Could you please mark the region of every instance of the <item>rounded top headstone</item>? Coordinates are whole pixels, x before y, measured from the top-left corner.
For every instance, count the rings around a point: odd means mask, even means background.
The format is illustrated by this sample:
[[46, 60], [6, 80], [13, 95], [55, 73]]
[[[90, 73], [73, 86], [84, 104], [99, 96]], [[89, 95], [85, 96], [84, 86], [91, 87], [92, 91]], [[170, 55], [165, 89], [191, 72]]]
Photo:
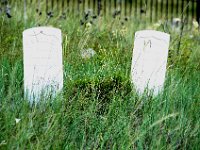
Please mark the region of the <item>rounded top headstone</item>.
[[142, 31], [137, 31], [135, 34], [135, 39], [140, 38], [153, 38], [155, 39], [164, 41], [166, 44], [169, 44], [170, 36], [169, 34], [163, 32], [152, 30], [140, 30]]
[[[23, 31], [23, 36], [35, 36], [41, 34], [43, 34], [47, 36], [54, 36], [56, 38], [60, 39], [61, 37], [61, 30], [57, 28], [52, 27], [48, 27], [42, 26], [44, 27], [35, 27], [27, 29]], [[60, 37], [57, 37], [58, 36]]]
[[60, 32], [62, 31], [58, 28], [47, 26], [42, 26], [38, 27], [35, 27], [29, 28], [23, 31], [25, 32], [22, 33], [27, 32], [32, 32], [34, 30], [38, 30], [47, 31], [51, 30], [52, 32], [55, 31]]

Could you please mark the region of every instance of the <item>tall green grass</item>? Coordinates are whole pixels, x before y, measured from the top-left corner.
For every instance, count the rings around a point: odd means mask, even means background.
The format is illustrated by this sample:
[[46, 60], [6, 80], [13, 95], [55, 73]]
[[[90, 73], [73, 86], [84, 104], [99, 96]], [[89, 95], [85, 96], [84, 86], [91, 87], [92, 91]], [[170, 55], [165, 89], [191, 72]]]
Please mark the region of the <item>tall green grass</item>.
[[[85, 25], [81, 26], [79, 20], [70, 16], [65, 20], [54, 18], [50, 19], [47, 24], [61, 29], [63, 37], [64, 81], [63, 97], [58, 96], [52, 103], [46, 99], [38, 105], [31, 107], [26, 99], [23, 98], [23, 62], [22, 33], [24, 29], [36, 26], [39, 22], [32, 17], [28, 18], [26, 24], [22, 21], [22, 17], [19, 15], [9, 20], [1, 15], [0, 22], [0, 64], [1, 68], [0, 73], [0, 149], [111, 149], [200, 149], [200, 139], [200, 59], [199, 42], [200, 38], [199, 33], [195, 31], [184, 31], [184, 35], [181, 42], [180, 52], [177, 56], [177, 46], [179, 39], [179, 33], [172, 32], [171, 28], [166, 24], [161, 25], [155, 29], [162, 31], [166, 31], [171, 34], [171, 39], [170, 52], [168, 62], [168, 67], [164, 92], [155, 97], [152, 97], [147, 95], [139, 96], [135, 91], [130, 81], [130, 73], [133, 44], [135, 30], [145, 29], [134, 21], [126, 22], [122, 25], [118, 19], [112, 20], [97, 19], [91, 28], [86, 28]], [[98, 53], [92, 59], [82, 59], [80, 55], [80, 51], [85, 48], [92, 48]], [[42, 25], [46, 24], [45, 18], [40, 18], [39, 23]], [[22, 119], [16, 124], [15, 118]], [[148, 28], [153, 28], [150, 24]], [[189, 37], [192, 33], [193, 37]]]

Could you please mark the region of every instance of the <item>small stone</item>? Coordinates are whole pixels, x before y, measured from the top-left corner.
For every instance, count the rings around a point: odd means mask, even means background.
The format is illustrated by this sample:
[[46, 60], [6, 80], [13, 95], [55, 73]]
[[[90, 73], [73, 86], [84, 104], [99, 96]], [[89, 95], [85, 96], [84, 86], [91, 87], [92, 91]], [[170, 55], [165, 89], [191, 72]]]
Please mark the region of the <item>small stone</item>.
[[180, 29], [182, 24], [182, 20], [179, 18], [173, 18], [172, 23], [172, 29], [175, 30], [179, 30]]
[[81, 57], [84, 59], [88, 59], [94, 56], [96, 53], [92, 48], [87, 48], [89, 49], [85, 49], [81, 51]]

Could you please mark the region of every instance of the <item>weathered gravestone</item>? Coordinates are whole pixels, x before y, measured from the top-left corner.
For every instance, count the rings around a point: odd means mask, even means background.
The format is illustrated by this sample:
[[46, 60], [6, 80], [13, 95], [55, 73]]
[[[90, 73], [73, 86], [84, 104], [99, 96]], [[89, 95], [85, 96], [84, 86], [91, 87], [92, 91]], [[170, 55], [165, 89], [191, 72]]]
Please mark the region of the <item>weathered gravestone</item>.
[[62, 53], [62, 47], [61, 42], [62, 44], [61, 30], [59, 29], [48, 27], [38, 27], [34, 28], [28, 29], [23, 32], [23, 41], [24, 73], [24, 83], [25, 97], [29, 100], [32, 105], [33, 101], [37, 103], [41, 98], [47, 99], [48, 98], [53, 97], [62, 90], [63, 86], [63, 76]]
[[146, 89], [153, 92], [153, 95], [157, 95], [163, 89], [165, 78], [166, 68], [168, 55], [168, 51], [170, 39], [170, 35], [162, 32], [150, 30], [142, 30], [144, 31], [139, 31], [135, 33], [135, 37], [133, 54], [131, 71], [131, 75], [132, 81], [136, 89], [139, 93], [140, 94], [144, 93], [145, 89]]

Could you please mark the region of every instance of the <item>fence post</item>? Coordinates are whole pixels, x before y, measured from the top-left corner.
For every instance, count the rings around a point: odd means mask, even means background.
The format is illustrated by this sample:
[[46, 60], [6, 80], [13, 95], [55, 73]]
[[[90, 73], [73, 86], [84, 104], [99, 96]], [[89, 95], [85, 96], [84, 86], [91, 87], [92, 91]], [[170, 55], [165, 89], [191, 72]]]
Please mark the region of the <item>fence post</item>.
[[27, 11], [26, 7], [27, 3], [26, 0], [24, 0], [24, 24], [26, 24], [27, 16]]
[[172, 0], [171, 3], [171, 22], [173, 20], [174, 14], [174, 1]]
[[93, 12], [95, 16], [96, 14], [96, 8], [95, 10], [96, 6], [96, 0], [93, 0]]
[[106, 16], [106, 11], [107, 13], [106, 8], [107, 10], [106, 4], [106, 0], [104, 0], [103, 8], [104, 10], [104, 16]]
[[179, 13], [179, 0], [177, 0], [176, 3], [176, 15], [180, 14]]
[[168, 19], [168, 12], [169, 6], [169, 2], [170, 1], [166, 0], [166, 11], [165, 9], [166, 13], [166, 19], [168, 22], [169, 17]]
[[[70, 0], [67, 0], [67, 12], [69, 15], [70, 9]], [[64, 8], [63, 7], [63, 9], [64, 9]]]
[[101, 0], [98, 0], [98, 5], [97, 3], [98, 7], [98, 16], [100, 16], [101, 10]]
[[83, 10], [82, 12], [84, 15], [85, 9], [85, 0], [83, 0], [82, 2], [83, 4], [83, 8], [82, 6]]
[[152, 24], [153, 18], [153, 0], [150, 0], [150, 21]]
[[132, 8], [133, 2], [134, 1], [130, 0], [130, 4], [129, 2], [130, 8], [129, 6], [130, 10], [130, 18], [132, 15]]
[[[143, 2], [140, 0], [140, 5], [139, 3], [140, 7], [139, 5], [140, 9], [139, 8], [140, 15], [140, 19], [142, 17], [142, 13], [144, 8], [143, 7]], [[147, 3], [146, 4], [147, 6]]]
[[135, 6], [134, 10], [135, 8], [135, 12], [134, 16], [137, 17], [137, 8], [138, 10], [137, 5], [137, 0], [135, 0], [134, 4]]
[[127, 0], [125, 0], [125, 10], [124, 8], [125, 17], [127, 17]]
[[197, 18], [196, 19], [199, 24], [200, 24], [200, 0], [197, 0], [197, 9], [196, 7]]
[[[80, 2], [82, 1], [78, 0], [77, 1], [77, 6], [78, 14], [76, 15], [80, 15]], [[76, 11], [76, 13], [77, 13], [77, 12]]]
[[[65, 5], [64, 0], [62, 0], [62, 8], [61, 12], [62, 10], [62, 14], [64, 17], [64, 9]], [[69, 9], [68, 7], [67, 9]]]

